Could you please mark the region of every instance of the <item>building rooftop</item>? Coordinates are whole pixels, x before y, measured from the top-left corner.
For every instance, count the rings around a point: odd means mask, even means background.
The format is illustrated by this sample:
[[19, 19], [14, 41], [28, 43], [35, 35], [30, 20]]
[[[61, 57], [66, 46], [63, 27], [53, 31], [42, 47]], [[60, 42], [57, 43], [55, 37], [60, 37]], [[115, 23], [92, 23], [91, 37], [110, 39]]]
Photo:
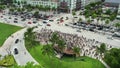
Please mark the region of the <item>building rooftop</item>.
[[117, 3], [119, 3], [120, 5], [120, 0], [105, 0], [105, 2]]

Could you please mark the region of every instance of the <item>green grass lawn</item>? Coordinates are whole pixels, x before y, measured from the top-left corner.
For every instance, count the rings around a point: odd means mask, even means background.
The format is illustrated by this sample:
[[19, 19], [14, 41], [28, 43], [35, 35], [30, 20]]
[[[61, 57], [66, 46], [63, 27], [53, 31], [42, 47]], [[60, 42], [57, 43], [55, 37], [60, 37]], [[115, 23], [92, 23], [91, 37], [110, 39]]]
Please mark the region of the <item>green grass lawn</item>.
[[[41, 51], [42, 46], [37, 46], [31, 49], [29, 49], [30, 54], [34, 57], [36, 61], [37, 61], [45, 68], [105, 68], [103, 64], [99, 61], [98, 60], [87, 57], [80, 57], [75, 60], [73, 59], [75, 58], [70, 57], [72, 58], [68, 57], [65, 57], [61, 59], [61, 60], [54, 57], [53, 58], [49, 58], [48, 56], [42, 54]], [[82, 60], [80, 59], [84, 59], [84, 61]]]
[[2, 45], [7, 38], [12, 34], [17, 31], [21, 29], [21, 27], [11, 25], [0, 23], [0, 46], [2, 46]]

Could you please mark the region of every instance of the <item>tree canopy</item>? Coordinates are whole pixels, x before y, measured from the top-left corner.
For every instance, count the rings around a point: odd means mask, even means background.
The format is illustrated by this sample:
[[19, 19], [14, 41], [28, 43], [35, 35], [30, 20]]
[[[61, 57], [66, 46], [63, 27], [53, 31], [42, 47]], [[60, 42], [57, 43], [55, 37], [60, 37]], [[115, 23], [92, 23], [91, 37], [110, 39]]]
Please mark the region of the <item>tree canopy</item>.
[[112, 48], [112, 49], [108, 51], [105, 55], [104, 59], [107, 64], [112, 68], [120, 68], [120, 49], [114, 48]]

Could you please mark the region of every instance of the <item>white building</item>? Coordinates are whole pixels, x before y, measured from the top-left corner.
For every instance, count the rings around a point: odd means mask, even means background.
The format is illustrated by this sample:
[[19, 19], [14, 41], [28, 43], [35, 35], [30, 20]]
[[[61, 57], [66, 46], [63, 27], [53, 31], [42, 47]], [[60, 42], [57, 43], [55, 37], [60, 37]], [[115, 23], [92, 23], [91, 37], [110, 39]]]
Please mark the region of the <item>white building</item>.
[[92, 3], [97, 2], [102, 0], [81, 0], [81, 6], [84, 7], [89, 4]]
[[65, 10], [69, 11], [67, 12], [72, 12], [72, 10], [77, 10], [81, 9], [81, 0], [59, 0], [59, 8], [64, 11]]
[[69, 11], [67, 12], [72, 12], [72, 10], [78, 10], [82, 8], [80, 7], [84, 7], [89, 4], [95, 2], [102, 1], [100, 0], [16, 0], [19, 1], [26, 1], [27, 4], [30, 4], [34, 6], [39, 5], [46, 6], [50, 6], [52, 8], [53, 7], [58, 8], [62, 10]]
[[49, 6], [52, 8], [53, 7], [57, 8], [58, 4], [58, 0], [28, 0], [26, 1], [28, 5], [29, 4], [30, 4], [34, 6], [36, 5]]
[[118, 18], [120, 19], [120, 3], [119, 5], [117, 17]]

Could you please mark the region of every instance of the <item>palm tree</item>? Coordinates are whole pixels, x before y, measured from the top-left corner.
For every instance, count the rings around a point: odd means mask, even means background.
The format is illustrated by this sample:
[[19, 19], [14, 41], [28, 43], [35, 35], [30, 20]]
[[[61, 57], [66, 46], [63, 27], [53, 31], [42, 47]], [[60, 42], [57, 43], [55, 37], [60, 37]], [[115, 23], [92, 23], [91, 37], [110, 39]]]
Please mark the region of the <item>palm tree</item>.
[[39, 14], [39, 11], [36, 11], [34, 14], [35, 18], [38, 18]]
[[14, 8], [10, 8], [12, 9], [9, 9], [9, 11], [14, 12]]
[[34, 27], [30, 28], [28, 28], [26, 33], [25, 31], [24, 37], [25, 35], [25, 38], [26, 42], [25, 40], [27, 48], [29, 48], [30, 46], [30, 48], [35, 46], [39, 44], [38, 40], [37, 42], [36, 39], [35, 32], [33, 32]]
[[57, 9], [54, 7], [52, 7], [52, 11], [55, 11]]
[[102, 43], [100, 46], [101, 53], [105, 53], [106, 49], [106, 47], [105, 43]]
[[29, 35], [30, 36], [34, 34], [33, 29], [35, 28], [28, 28], [26, 33], [25, 34], [26, 39]]
[[106, 25], [109, 24], [110, 20], [108, 18], [105, 22]]
[[116, 29], [117, 28], [120, 28], [120, 23], [119, 22], [115, 24]]
[[106, 51], [106, 47], [105, 43], [103, 43], [99, 46], [101, 47], [97, 47], [97, 52], [100, 53], [100, 54], [102, 58], [102, 52], [104, 54]]
[[99, 22], [100, 18], [98, 16], [97, 20], [97, 24], [99, 24]]
[[43, 6], [41, 5], [40, 4], [38, 9], [40, 10], [43, 10]]
[[73, 50], [75, 54], [74, 58], [76, 59], [77, 56], [80, 56], [80, 48], [78, 47], [74, 47]]
[[42, 50], [42, 54], [45, 55], [47, 55], [50, 59], [51, 57], [51, 56], [55, 55], [53, 54], [54, 52], [53, 47], [49, 44], [45, 44], [47, 45], [44, 45], [42, 49], [40, 50]]
[[50, 40], [52, 42], [52, 46], [53, 45], [57, 43], [59, 38], [57, 33], [55, 32], [54, 32], [51, 37]]
[[74, 22], [74, 16], [76, 15], [75, 11], [72, 12], [73, 18], [73, 24]]
[[0, 53], [0, 61], [2, 56]]
[[28, 2], [24, 1], [24, 5]]
[[92, 15], [93, 20], [94, 19], [98, 16], [94, 13], [93, 15]]
[[90, 24], [91, 22], [90, 18], [89, 20], [88, 18], [87, 23]]
[[73, 11], [72, 14], [74, 17], [76, 15], [75, 11]]
[[17, 5], [20, 5], [20, 1], [19, 2], [18, 0]]
[[79, 18], [79, 22], [82, 22], [82, 18]]
[[17, 2], [18, 1], [14, 0], [13, 3], [16, 4]]
[[66, 42], [65, 44], [64, 40], [59, 39], [57, 43], [59, 48], [60, 48], [62, 54], [63, 51], [63, 47], [64, 49]]

